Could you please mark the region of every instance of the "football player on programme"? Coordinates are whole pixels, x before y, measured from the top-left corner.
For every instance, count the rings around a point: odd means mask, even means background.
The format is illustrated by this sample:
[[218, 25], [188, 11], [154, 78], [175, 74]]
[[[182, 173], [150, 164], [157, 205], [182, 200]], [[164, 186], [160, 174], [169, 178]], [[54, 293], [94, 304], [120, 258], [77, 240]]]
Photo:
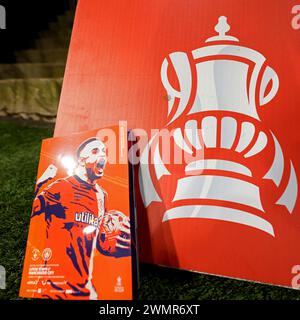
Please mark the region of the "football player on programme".
[[64, 298], [97, 299], [98, 295], [92, 283], [95, 250], [97, 250], [102, 254], [118, 258], [130, 255], [130, 225], [129, 218], [119, 211], [107, 211], [107, 193], [96, 182], [102, 178], [107, 161], [106, 146], [97, 138], [90, 138], [82, 143], [77, 150], [77, 166], [73, 175], [57, 180], [40, 192], [41, 187], [45, 181], [49, 181], [56, 174], [56, 169], [53, 165], [48, 168], [48, 173], [38, 180], [35, 200], [33, 206], [32, 217], [44, 217], [46, 224], [46, 246], [52, 250], [52, 255], [59, 266], [59, 272], [67, 277], [66, 282], [58, 282], [49, 277], [48, 283], [51, 287], [50, 294], [43, 297], [66, 299]]

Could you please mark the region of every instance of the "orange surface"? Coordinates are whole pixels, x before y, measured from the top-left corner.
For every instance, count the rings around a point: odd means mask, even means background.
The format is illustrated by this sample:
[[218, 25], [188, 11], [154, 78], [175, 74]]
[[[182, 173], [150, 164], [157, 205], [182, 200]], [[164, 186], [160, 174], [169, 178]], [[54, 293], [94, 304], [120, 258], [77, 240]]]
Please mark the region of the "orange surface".
[[[265, 106], [259, 106], [257, 111], [261, 120], [261, 128], [271, 130], [283, 146], [286, 161], [291, 158], [299, 177], [300, 168], [299, 137], [300, 75], [299, 70], [300, 30], [296, 29], [296, 13], [291, 10], [300, 1], [262, 1], [218, 0], [212, 1], [178, 0], [128, 1], [118, 0], [104, 1], [94, 0], [86, 1], [80, 0], [78, 6], [55, 131], [56, 136], [103, 126], [121, 120], [128, 120], [128, 128], [159, 129], [165, 127], [168, 121], [166, 92], [162, 84], [160, 75], [162, 62], [170, 53], [178, 51], [190, 52], [195, 49], [206, 45], [205, 40], [215, 34], [214, 27], [219, 16], [227, 16], [231, 29], [229, 34], [240, 38], [240, 44], [258, 51], [266, 57], [267, 63], [279, 74], [280, 88], [275, 98]], [[293, 265], [300, 264], [300, 255], [298, 247], [300, 232], [300, 205], [298, 200], [293, 214], [289, 214], [285, 207], [274, 204], [287, 182], [289, 170], [284, 173], [282, 186], [277, 190], [270, 180], [261, 182], [261, 196], [267, 218], [274, 226], [276, 237], [240, 225], [209, 219], [176, 219], [162, 224], [163, 208], [154, 202], [145, 210], [137, 186], [140, 250], [141, 259], [148, 262], [202, 272], [286, 286], [291, 286]], [[259, 177], [271, 163], [275, 145], [270, 144], [263, 160], [259, 157], [246, 162]], [[165, 177], [160, 182], [160, 190], [166, 207], [170, 206], [170, 198], [175, 185]], [[220, 157], [224, 156], [211, 150], [211, 156]], [[180, 176], [180, 169], [168, 168]], [[173, 126], [182, 124], [180, 118]]]

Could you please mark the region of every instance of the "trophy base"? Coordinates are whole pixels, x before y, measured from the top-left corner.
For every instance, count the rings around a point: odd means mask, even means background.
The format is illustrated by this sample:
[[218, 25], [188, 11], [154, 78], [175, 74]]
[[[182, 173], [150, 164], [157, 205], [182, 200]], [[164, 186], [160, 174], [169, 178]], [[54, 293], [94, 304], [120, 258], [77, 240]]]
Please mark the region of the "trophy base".
[[183, 205], [185, 206], [180, 206], [167, 210], [164, 214], [163, 218], [163, 222], [175, 219], [184, 218], [198, 218], [218, 220], [240, 224], [258, 229], [267, 233], [274, 237], [275, 237], [273, 226], [266, 220], [258, 216], [248, 212], [241, 210], [225, 207], [209, 205]]

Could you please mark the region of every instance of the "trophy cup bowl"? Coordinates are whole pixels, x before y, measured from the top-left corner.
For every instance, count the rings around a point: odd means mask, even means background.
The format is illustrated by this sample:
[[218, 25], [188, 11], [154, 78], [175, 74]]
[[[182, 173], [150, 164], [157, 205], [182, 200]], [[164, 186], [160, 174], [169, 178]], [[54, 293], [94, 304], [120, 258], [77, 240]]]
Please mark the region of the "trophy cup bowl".
[[[176, 52], [169, 54], [168, 58], [164, 59], [161, 69], [161, 79], [169, 98], [168, 114], [170, 118], [168, 123], [172, 122], [183, 114], [193, 114], [208, 111], [228, 111], [240, 113], [259, 120], [257, 108], [266, 104], [274, 98], [279, 88], [279, 80], [275, 71], [270, 67], [265, 64], [266, 59], [262, 54], [252, 49], [235, 44], [239, 40], [233, 37], [225, 35], [225, 31], [228, 25], [224, 24], [224, 17], [220, 17], [216, 30], [218, 30], [219, 35], [208, 39], [206, 42], [214, 44], [198, 48], [191, 52], [192, 59], [185, 52]], [[169, 80], [170, 76], [170, 65], [172, 66], [180, 88], [174, 88]]]

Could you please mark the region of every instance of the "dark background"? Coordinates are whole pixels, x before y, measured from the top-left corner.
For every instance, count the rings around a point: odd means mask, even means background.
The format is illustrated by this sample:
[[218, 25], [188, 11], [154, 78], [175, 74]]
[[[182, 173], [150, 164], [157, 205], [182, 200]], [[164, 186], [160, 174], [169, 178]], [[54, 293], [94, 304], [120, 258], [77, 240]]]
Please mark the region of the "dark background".
[[76, 0], [10, 0], [4, 1], [0, 0], [0, 5], [4, 6], [6, 10], [6, 29], [0, 29], [0, 63], [13, 63], [15, 60], [13, 52], [17, 50], [29, 48], [32, 46], [32, 42], [37, 36], [39, 31], [47, 28], [49, 22], [55, 21], [56, 16], [64, 12], [69, 9], [75, 10], [76, 4]]

